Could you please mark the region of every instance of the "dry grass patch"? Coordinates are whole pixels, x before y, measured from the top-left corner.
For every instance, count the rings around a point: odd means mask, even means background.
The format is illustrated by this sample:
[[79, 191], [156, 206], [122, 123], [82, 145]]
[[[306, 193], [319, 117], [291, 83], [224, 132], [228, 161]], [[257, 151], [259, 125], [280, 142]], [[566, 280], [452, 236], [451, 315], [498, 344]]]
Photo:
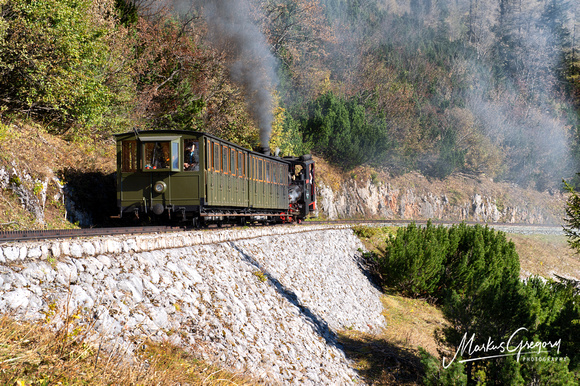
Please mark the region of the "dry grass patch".
[[440, 310], [423, 300], [411, 299], [393, 295], [385, 295], [382, 299], [384, 306], [383, 314], [387, 323], [387, 327], [382, 333], [375, 335], [366, 334], [355, 331], [343, 331], [340, 335], [340, 341], [343, 345], [347, 356], [355, 361], [356, 368], [366, 382], [372, 385], [420, 385], [424, 370], [420, 361], [419, 346], [423, 348], [434, 356], [438, 357], [437, 349], [438, 345], [435, 339], [435, 330], [447, 324]]
[[521, 272], [521, 277], [526, 277], [537, 275], [547, 278], [555, 278], [556, 275], [580, 280], [580, 257], [571, 250], [568, 245], [566, 236], [562, 235], [527, 235], [511, 234], [507, 236], [513, 241], [516, 246], [516, 250], [520, 258]]
[[339, 168], [330, 164], [321, 158], [314, 156], [313, 158], [315, 162], [316, 168], [316, 180], [331, 188], [335, 192], [339, 191], [341, 185], [345, 177], [345, 173]]
[[384, 253], [384, 248], [386, 239], [391, 236], [395, 236], [398, 228], [393, 226], [385, 227], [357, 226], [353, 226], [352, 228], [354, 232], [361, 241], [367, 250], [373, 253]]
[[382, 336], [374, 336], [352, 331], [347, 331], [339, 334], [339, 341], [342, 345], [347, 357], [355, 362], [355, 368], [366, 384], [373, 385], [420, 385], [423, 371], [419, 356], [417, 350], [406, 348], [390, 342]]
[[385, 332], [385, 336], [388, 340], [409, 348], [423, 347], [426, 351], [435, 356], [438, 356], [438, 345], [435, 339], [435, 331], [444, 327], [448, 324], [443, 315], [440, 309], [424, 300], [418, 299], [411, 299], [396, 295], [385, 295], [382, 299], [385, 309], [383, 313], [388, 327]]
[[135, 361], [129, 363], [122, 352], [107, 353], [75, 336], [75, 329], [67, 333], [64, 329], [56, 332], [39, 323], [19, 322], [4, 315], [0, 320], [0, 385], [51, 385], [55, 384], [68, 385], [195, 385], [254, 385], [258, 383], [249, 378], [228, 372], [200, 361], [182, 349], [172, 344], [147, 341], [141, 344]]

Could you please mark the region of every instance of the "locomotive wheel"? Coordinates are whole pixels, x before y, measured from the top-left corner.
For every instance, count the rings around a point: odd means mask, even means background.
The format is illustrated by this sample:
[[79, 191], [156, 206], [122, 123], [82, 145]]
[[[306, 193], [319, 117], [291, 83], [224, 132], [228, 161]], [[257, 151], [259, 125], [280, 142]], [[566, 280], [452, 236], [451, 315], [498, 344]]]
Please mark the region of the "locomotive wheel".
[[202, 228], [203, 220], [199, 217], [195, 217], [194, 215], [193, 219], [192, 224], [195, 229], [199, 229]]

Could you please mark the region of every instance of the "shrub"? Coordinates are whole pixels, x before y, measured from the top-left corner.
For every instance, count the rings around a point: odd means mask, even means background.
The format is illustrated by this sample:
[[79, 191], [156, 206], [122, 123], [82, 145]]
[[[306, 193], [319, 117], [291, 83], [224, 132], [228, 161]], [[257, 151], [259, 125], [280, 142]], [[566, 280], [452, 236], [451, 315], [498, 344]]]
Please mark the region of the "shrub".
[[405, 228], [399, 228], [396, 237], [387, 238], [384, 255], [377, 255], [377, 263], [385, 280], [385, 285], [412, 297], [426, 296], [435, 298], [441, 301], [453, 291], [461, 295], [474, 294], [483, 288], [494, 287], [503, 277], [518, 278], [519, 272], [519, 260], [513, 243], [506, 240], [505, 234], [486, 227], [479, 226], [455, 225], [449, 228], [442, 226], [436, 227], [430, 222], [423, 228], [418, 227], [414, 223]]
[[473, 227], [461, 224], [450, 228], [448, 232], [450, 247], [447, 255], [445, 271], [441, 283], [442, 291], [439, 295], [444, 296], [446, 292], [454, 290], [461, 294], [473, 294], [483, 287], [494, 286], [504, 276], [517, 279], [519, 275], [519, 258], [515, 250], [515, 246], [512, 242], [507, 240], [503, 232], [496, 232], [494, 229], [477, 225]]
[[388, 137], [388, 130], [385, 120], [367, 118], [365, 107], [354, 99], [346, 100], [330, 92], [321, 96], [307, 105], [307, 110], [301, 119], [301, 124], [305, 143], [314, 145], [312, 149], [324, 155], [330, 160], [348, 170], [364, 163], [379, 164], [385, 159], [387, 151], [391, 148], [391, 142]]
[[416, 297], [433, 295], [440, 282], [448, 246], [447, 230], [443, 227], [435, 227], [429, 222], [425, 228], [418, 227], [413, 223], [405, 228], [399, 228], [395, 237], [391, 236], [387, 239], [384, 255], [376, 257], [381, 275], [385, 278], [385, 285], [395, 289], [408, 296]]
[[438, 386], [465, 385], [467, 382], [467, 377], [464, 371], [464, 364], [456, 360], [446, 369], [441, 366], [441, 361], [430, 354], [420, 346], [419, 350], [422, 364], [423, 364], [425, 372], [423, 379], [423, 384], [427, 386]]

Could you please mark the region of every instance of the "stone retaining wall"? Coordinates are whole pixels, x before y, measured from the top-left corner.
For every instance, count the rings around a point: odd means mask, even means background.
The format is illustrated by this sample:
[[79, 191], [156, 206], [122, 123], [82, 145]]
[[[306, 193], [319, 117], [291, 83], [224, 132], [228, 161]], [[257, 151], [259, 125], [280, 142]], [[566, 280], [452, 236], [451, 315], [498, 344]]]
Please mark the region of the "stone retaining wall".
[[55, 307], [79, 313], [82, 322], [94, 329], [96, 339], [131, 352], [141, 338], [168, 339], [185, 347], [192, 347], [207, 360], [281, 384], [342, 384], [361, 383], [337, 341], [335, 331], [346, 328], [375, 333], [385, 326], [379, 292], [369, 281], [359, 261], [361, 244], [348, 227], [286, 226], [215, 231], [181, 232], [171, 234], [100, 238], [46, 243], [8, 244], [0, 246], [0, 312], [10, 312], [27, 319], [42, 319]]

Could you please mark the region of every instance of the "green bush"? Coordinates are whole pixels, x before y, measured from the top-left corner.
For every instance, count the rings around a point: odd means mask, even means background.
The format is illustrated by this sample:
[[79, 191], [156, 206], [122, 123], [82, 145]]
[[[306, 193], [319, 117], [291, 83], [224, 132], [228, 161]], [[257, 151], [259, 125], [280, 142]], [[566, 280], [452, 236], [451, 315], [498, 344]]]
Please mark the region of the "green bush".
[[443, 227], [435, 227], [429, 222], [425, 228], [417, 227], [414, 223], [405, 228], [401, 227], [397, 231], [396, 237], [390, 236], [387, 241], [384, 255], [377, 257], [377, 264], [387, 286], [395, 289], [408, 296], [417, 297], [432, 296], [440, 284], [441, 276], [443, 272], [448, 246], [447, 230]]
[[578, 282], [562, 280], [558, 282], [535, 278], [522, 282], [519, 277], [520, 265], [514, 244], [506, 239], [505, 234], [486, 227], [461, 224], [446, 228], [442, 226], [436, 227], [429, 223], [421, 229], [414, 224], [399, 229], [396, 237], [388, 238], [384, 254], [375, 256], [386, 286], [413, 297], [432, 297], [441, 305], [444, 315], [450, 323], [438, 334], [438, 339], [453, 351], [460, 346], [463, 339], [475, 335], [477, 344], [489, 338], [497, 342], [507, 342], [512, 334], [523, 326], [527, 329], [523, 339], [533, 342], [555, 342], [561, 339], [560, 353], [550, 352], [551, 356], [567, 356], [571, 361], [519, 361], [512, 357], [497, 357], [484, 360], [459, 364], [457, 359], [449, 369], [442, 368], [436, 360], [423, 352], [421, 356], [425, 370], [424, 383], [429, 385], [474, 384], [502, 385], [507, 384], [577, 384], [579, 363], [580, 307]]
[[422, 380], [425, 386], [438, 386], [465, 385], [467, 382], [467, 377], [464, 371], [464, 364], [457, 360], [451, 364], [448, 368], [443, 368], [440, 360], [427, 352], [427, 351], [420, 347], [419, 349], [421, 360], [425, 373]]
[[513, 243], [507, 241], [504, 234], [487, 227], [478, 226], [456, 225], [449, 228], [442, 226], [436, 227], [430, 221], [423, 229], [412, 224], [405, 228], [399, 228], [396, 237], [387, 238], [384, 254], [377, 257], [377, 262], [385, 281], [385, 285], [411, 297], [432, 297], [441, 300], [452, 291], [462, 294], [473, 294], [483, 288], [495, 285], [504, 275], [517, 278], [519, 273], [519, 261]]
[[449, 228], [448, 234], [450, 246], [445, 263], [445, 270], [441, 284], [442, 291], [439, 295], [443, 296], [450, 291], [456, 291], [461, 294], [474, 294], [482, 288], [495, 285], [503, 276], [519, 279], [519, 258], [515, 250], [515, 246], [512, 242], [507, 240], [503, 232], [496, 232], [494, 229], [477, 225], [472, 227], [462, 224]]
[[373, 120], [367, 117], [365, 107], [353, 99], [346, 100], [337, 96], [330, 92], [309, 103], [306, 110], [302, 115], [300, 119], [304, 143], [311, 144], [314, 151], [324, 155], [331, 161], [347, 169], [366, 163], [373, 164], [381, 164], [391, 146], [388, 136], [386, 121], [378, 119]]

